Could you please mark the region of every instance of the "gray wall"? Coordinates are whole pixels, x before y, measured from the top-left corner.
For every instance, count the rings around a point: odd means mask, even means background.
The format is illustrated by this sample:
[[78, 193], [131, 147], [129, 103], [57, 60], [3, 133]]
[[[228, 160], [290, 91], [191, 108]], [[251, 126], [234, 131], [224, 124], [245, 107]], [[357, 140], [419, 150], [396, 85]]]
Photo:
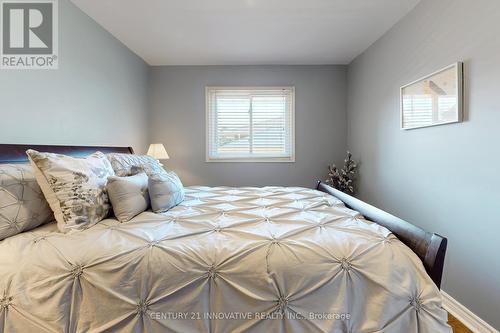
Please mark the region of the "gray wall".
[[[500, 143], [500, 101], [498, 97], [500, 89], [500, 2], [496, 0], [423, 0], [413, 11], [352, 63], [348, 69], [348, 146], [361, 163], [360, 194], [361, 198], [425, 228], [446, 235], [449, 239], [449, 250], [446, 263], [443, 289], [496, 328], [500, 328], [500, 279], [500, 241], [500, 156], [498, 147]], [[465, 61], [466, 119], [464, 123], [407, 131], [399, 130], [399, 87], [426, 74], [459, 60]]]
[[[218, 66], [168, 67], [152, 67], [151, 76], [151, 95], [150, 140], [164, 143], [171, 158], [165, 165], [178, 172], [184, 184], [227, 185], [292, 185], [313, 186], [316, 179], [325, 179], [328, 163], [342, 161], [346, 145], [346, 66]], [[206, 85], [233, 86], [296, 86], [296, 163], [205, 163], [205, 89]]]
[[139, 151], [144, 151], [147, 147], [147, 101], [148, 67], [143, 61], [71, 3], [67, 0], [60, 0], [59, 5], [59, 70], [0, 70], [0, 143], [76, 144], [89, 145], [132, 145]]

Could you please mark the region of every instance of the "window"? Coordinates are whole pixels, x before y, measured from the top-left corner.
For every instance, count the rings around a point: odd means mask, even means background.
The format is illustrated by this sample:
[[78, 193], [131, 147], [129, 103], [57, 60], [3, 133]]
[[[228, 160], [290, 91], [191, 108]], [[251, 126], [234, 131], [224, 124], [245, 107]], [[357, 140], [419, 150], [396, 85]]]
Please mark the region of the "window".
[[294, 162], [294, 87], [250, 88], [239, 88], [207, 87], [206, 91], [207, 133], [207, 161], [212, 162]]

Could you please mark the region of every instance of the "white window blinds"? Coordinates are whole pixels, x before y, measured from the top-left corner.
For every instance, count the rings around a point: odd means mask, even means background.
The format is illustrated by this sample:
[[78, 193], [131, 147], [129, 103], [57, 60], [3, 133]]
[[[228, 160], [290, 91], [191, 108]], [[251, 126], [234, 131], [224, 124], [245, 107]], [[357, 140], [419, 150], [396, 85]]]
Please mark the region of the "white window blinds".
[[256, 88], [227, 88], [207, 87], [207, 161], [249, 161], [294, 162], [294, 87]]

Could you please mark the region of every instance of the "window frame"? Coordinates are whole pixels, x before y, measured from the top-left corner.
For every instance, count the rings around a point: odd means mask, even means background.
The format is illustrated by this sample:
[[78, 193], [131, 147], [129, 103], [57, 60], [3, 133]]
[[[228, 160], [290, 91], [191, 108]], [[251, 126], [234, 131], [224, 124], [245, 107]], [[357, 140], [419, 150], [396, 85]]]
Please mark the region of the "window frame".
[[[206, 132], [206, 162], [215, 163], [225, 162], [238, 163], [295, 163], [295, 86], [205, 86], [205, 104], [206, 122], [205, 126]], [[211, 114], [210, 105], [210, 95], [213, 90], [286, 90], [290, 90], [290, 143], [291, 147], [290, 152], [290, 156], [284, 157], [271, 157], [267, 156], [263, 157], [216, 157], [210, 156], [210, 150], [211, 146], [210, 137], [210, 130], [211, 122], [210, 118]]]

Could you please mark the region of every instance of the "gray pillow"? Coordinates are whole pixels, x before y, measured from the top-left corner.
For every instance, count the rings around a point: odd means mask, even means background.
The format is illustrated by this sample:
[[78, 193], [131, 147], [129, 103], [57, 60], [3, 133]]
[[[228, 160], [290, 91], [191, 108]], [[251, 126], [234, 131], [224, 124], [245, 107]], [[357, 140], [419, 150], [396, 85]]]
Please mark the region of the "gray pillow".
[[152, 209], [155, 213], [163, 212], [177, 205], [183, 201], [185, 195], [183, 186], [178, 176], [173, 171], [167, 172], [169, 173], [153, 175], [149, 177], [148, 186]]
[[35, 178], [33, 168], [28, 164], [0, 164], [0, 240], [36, 227], [40, 225], [54, 220], [53, 214]]
[[146, 210], [149, 206], [148, 183], [148, 176], [144, 173], [140, 173], [136, 175], [125, 177], [118, 177], [114, 176], [108, 177], [107, 191], [113, 208], [114, 214], [120, 222], [127, 222], [137, 215]]

